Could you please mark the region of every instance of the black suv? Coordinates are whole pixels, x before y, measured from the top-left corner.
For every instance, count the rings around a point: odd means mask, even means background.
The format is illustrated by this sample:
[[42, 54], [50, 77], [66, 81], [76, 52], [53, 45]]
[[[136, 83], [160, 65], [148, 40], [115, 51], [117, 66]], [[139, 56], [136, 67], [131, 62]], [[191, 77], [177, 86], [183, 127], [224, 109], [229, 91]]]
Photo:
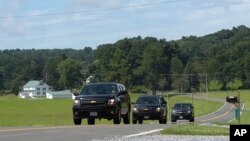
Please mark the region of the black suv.
[[138, 120], [139, 124], [143, 124], [143, 120], [159, 120], [159, 123], [162, 124], [166, 124], [167, 122], [167, 103], [163, 97], [154, 95], [148, 95], [146, 96], [140, 96], [137, 100], [134, 106], [133, 111], [133, 124], [136, 124]]
[[185, 119], [191, 121], [189, 122], [194, 122], [194, 108], [192, 104], [190, 103], [176, 103], [172, 109], [171, 117], [171, 121], [174, 122], [176, 122], [178, 119], [183, 120]]
[[111, 120], [113, 119], [113, 123], [116, 124], [120, 124], [122, 116], [124, 124], [129, 124], [130, 122], [130, 114], [131, 104], [129, 95], [124, 85], [117, 83], [108, 82], [104, 83], [91, 83], [85, 86], [80, 93], [81, 94], [75, 94], [75, 98], [73, 106], [73, 116], [74, 124], [76, 125], [80, 125], [82, 121], [83, 118], [87, 118], [89, 126], [95, 124], [95, 119], [99, 119], [104, 118]]

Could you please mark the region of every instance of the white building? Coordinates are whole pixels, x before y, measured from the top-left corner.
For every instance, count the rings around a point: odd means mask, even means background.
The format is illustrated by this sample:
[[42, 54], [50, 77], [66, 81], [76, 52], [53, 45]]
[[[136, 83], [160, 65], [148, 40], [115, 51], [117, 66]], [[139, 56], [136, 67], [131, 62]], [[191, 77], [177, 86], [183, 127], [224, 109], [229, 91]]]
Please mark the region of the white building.
[[22, 91], [19, 92], [19, 97], [22, 98], [26, 98], [41, 97], [45, 97], [47, 92], [51, 92], [52, 91], [52, 87], [49, 86], [41, 80], [42, 81], [30, 81], [23, 86]]
[[70, 90], [65, 90], [63, 91], [50, 91], [46, 93], [46, 98], [48, 99], [52, 99], [67, 98], [72, 98], [72, 94], [73, 95]]

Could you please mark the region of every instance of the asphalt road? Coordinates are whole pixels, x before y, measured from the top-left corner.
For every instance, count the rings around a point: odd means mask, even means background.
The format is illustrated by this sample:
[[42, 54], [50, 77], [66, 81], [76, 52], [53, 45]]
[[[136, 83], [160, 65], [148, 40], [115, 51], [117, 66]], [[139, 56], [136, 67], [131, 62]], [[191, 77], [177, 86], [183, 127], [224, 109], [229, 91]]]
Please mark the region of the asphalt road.
[[[133, 124], [127, 125], [97, 125], [91, 126], [87, 125], [77, 126], [70, 126], [48, 127], [26, 127], [8, 128], [0, 127], [0, 141], [77, 141], [100, 140], [110, 139], [115, 140], [121, 138], [119, 137], [126, 138], [132, 138], [138, 136], [149, 134], [159, 134], [159, 131], [165, 128], [176, 125], [169, 122], [165, 125], [156, 124], [132, 125]], [[234, 113], [235, 106], [233, 104], [225, 103], [220, 109], [208, 115], [195, 118], [195, 122], [200, 123], [206, 123], [219, 122], [228, 121], [233, 119], [235, 114]], [[178, 120], [177, 124], [188, 124], [188, 122], [179, 122]], [[217, 98], [213, 100], [218, 100]]]
[[139, 125], [126, 125], [120, 124], [122, 125], [99, 125], [91, 126], [87, 125], [79, 126], [73, 126], [51, 127], [43, 127], [21, 128], [0, 128], [0, 141], [81, 141], [96, 140], [111, 139], [123, 137], [128, 138], [132, 138], [136, 136], [152, 133], [159, 133], [160, 130], [167, 127], [171, 126], [171, 124], [163, 125], [155, 124], [149, 125], [151, 124]]

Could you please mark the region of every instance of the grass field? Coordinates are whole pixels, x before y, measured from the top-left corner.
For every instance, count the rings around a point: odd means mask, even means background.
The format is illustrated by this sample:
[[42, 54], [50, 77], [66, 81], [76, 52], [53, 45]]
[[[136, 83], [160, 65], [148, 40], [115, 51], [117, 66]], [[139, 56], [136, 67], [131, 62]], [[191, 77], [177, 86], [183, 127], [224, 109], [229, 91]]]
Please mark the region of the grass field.
[[[245, 105], [244, 110], [241, 116], [241, 124], [250, 124], [250, 90], [241, 90], [240, 93], [240, 97], [241, 101], [244, 101]], [[238, 95], [238, 91], [216, 91], [214, 92], [209, 92], [209, 97], [216, 98], [220, 98], [225, 99], [227, 95], [228, 96], [236, 96]], [[238, 121], [234, 120], [234, 121], [229, 124], [238, 124]], [[225, 124], [227, 124], [226, 122]]]
[[[53, 100], [43, 99], [20, 99], [13, 95], [7, 95], [5, 96], [0, 96], [0, 126], [44, 126], [67, 125], [73, 125], [72, 116], [72, 99], [57, 99]], [[224, 104], [219, 102], [214, 102], [203, 100], [194, 99], [195, 116], [205, 115], [216, 110]], [[192, 99], [188, 97], [178, 96], [172, 96], [168, 100], [169, 107], [172, 107], [174, 103], [179, 102], [192, 102]], [[96, 124], [112, 124], [112, 121], [104, 120], [96, 120]], [[135, 101], [140, 94], [131, 94], [131, 101]], [[83, 120], [83, 124], [86, 124], [86, 120]], [[144, 123], [152, 123], [152, 121], [148, 121]], [[153, 121], [158, 122], [159, 121]]]
[[166, 135], [203, 135], [207, 136], [224, 135], [229, 135], [229, 130], [228, 128], [218, 127], [203, 126], [195, 124], [190, 124], [188, 125], [180, 125], [168, 128], [161, 131], [161, 134]]

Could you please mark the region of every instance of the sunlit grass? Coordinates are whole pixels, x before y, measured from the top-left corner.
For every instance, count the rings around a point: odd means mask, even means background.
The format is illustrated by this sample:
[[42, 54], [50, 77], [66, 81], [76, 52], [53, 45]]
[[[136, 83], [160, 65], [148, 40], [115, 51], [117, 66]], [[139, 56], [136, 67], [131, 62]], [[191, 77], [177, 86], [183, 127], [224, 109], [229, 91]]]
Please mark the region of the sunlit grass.
[[[72, 114], [72, 99], [56, 99], [52, 100], [44, 99], [20, 99], [16, 96], [12, 95], [7, 95], [5, 96], [0, 96], [0, 126], [44, 126], [67, 125], [73, 125]], [[216, 110], [224, 103], [214, 102], [203, 100], [194, 99], [195, 115], [196, 116], [207, 114]], [[176, 96], [172, 96], [168, 100], [166, 96], [165, 98], [168, 102], [169, 112], [170, 116], [170, 108], [177, 102], [192, 102], [192, 99], [188, 97]], [[96, 124], [113, 124], [112, 120], [110, 121], [103, 119], [100, 121], [96, 118]], [[143, 94], [130, 94], [131, 100], [135, 102], [138, 97]], [[146, 121], [143, 123], [158, 123], [158, 121]], [[82, 124], [87, 124], [85, 118]], [[170, 120], [170, 118], [167, 119]]]
[[181, 125], [175, 126], [168, 128], [167, 128], [162, 131], [161, 130], [161, 134], [166, 135], [207, 135], [205, 136], [214, 135], [212, 136], [219, 135], [229, 135], [229, 128], [218, 127], [204, 126], [199, 125], [195, 124], [190, 124], [186, 125]]

